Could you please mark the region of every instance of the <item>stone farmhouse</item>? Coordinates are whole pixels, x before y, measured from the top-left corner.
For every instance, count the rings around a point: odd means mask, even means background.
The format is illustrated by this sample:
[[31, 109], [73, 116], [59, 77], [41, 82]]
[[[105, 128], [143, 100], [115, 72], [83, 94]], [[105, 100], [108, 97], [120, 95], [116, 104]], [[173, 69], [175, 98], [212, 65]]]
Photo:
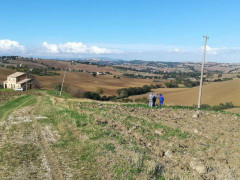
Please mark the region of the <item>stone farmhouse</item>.
[[32, 89], [38, 88], [39, 87], [39, 83], [37, 83], [36, 79], [35, 81], [35, 77], [31, 75], [27, 75], [26, 73], [22, 72], [17, 72], [8, 76], [6, 81], [4, 81], [4, 88], [8, 89], [12, 89], [23, 88], [23, 90]]

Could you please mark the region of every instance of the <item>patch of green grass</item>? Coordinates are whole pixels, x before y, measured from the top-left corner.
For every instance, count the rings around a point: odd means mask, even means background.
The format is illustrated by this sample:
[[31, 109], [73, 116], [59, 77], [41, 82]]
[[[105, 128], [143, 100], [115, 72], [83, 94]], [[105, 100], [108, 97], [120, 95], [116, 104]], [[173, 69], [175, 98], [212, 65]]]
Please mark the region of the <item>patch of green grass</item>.
[[[60, 97], [59, 94], [60, 92], [59, 91], [51, 90], [46, 90], [46, 93], [52, 96], [59, 97]], [[64, 98], [73, 98], [73, 96], [72, 95], [65, 92], [62, 92], [62, 93], [61, 97]]]
[[0, 89], [0, 91], [14, 91], [14, 89]]
[[101, 138], [105, 138], [109, 136], [111, 133], [111, 131], [107, 130], [103, 130], [99, 128], [95, 128], [95, 129], [88, 130], [84, 130], [82, 131], [86, 133], [85, 134], [89, 136], [91, 140], [97, 140]]
[[32, 163], [36, 163], [34, 164], [39, 166], [42, 164], [38, 160], [41, 151], [40, 148], [33, 144], [21, 144], [23, 145], [17, 144], [5, 144], [3, 148], [0, 148], [0, 163], [6, 167], [16, 168], [24, 164], [26, 164], [30, 165]]
[[165, 125], [157, 124], [155, 124], [155, 126], [156, 130], [158, 128], [162, 128], [164, 131], [164, 135], [163, 135], [159, 137], [165, 140], [168, 140], [169, 137], [174, 136], [178, 138], [183, 139], [187, 138], [190, 134], [187, 132], [182, 132], [178, 129], [176, 129], [169, 127]]
[[83, 113], [79, 114], [77, 111], [66, 109], [58, 111], [59, 114], [70, 117], [70, 118], [74, 119], [77, 127], [82, 127], [87, 125], [89, 121], [89, 119], [87, 115], [88, 114]]
[[78, 118], [74, 118], [76, 119], [76, 125], [77, 127], [86, 126], [88, 122], [88, 116], [85, 114], [79, 114], [78, 117], [76, 116]]
[[96, 151], [99, 146], [100, 145], [98, 145], [94, 143], [90, 143], [88, 144], [84, 144], [80, 149], [81, 154], [80, 152], [79, 155], [80, 160], [85, 161], [90, 161], [94, 162], [94, 158], [95, 158], [97, 154]]
[[43, 103], [43, 104], [52, 106], [53, 104], [50, 98], [51, 97], [45, 97]]
[[181, 132], [181, 130], [172, 128], [168, 126], [160, 124], [160, 123], [151, 122], [143, 119], [139, 119], [142, 126], [141, 128], [137, 129], [137, 131], [144, 135], [146, 134], [146, 138], [149, 140], [151, 140], [155, 139], [156, 135], [152, 134], [153, 133], [148, 133], [150, 128], [153, 131], [157, 129], [162, 129], [164, 130], [164, 134], [161, 136], [159, 137], [165, 140], [168, 140], [169, 137], [174, 136], [178, 138], [183, 139], [184, 139], [191, 135], [187, 132]]
[[65, 147], [69, 145], [69, 143], [77, 142], [77, 141], [72, 135], [72, 131], [68, 130], [67, 130], [58, 141], [57, 143], [53, 144], [53, 147]]
[[137, 172], [136, 168], [133, 167], [129, 162], [125, 161], [119, 161], [115, 164], [117, 165], [114, 165], [112, 169], [114, 174], [114, 179], [122, 179], [122, 177], [125, 177], [125, 179], [135, 179], [136, 175], [137, 175], [136, 172]]
[[126, 126], [130, 128], [134, 126], [132, 123], [130, 123], [127, 119], [122, 122], [126, 125]]
[[105, 149], [114, 153], [115, 152], [115, 148], [114, 144], [110, 143], [106, 143], [108, 144], [104, 144], [104, 147]]
[[21, 96], [11, 101], [7, 102], [0, 106], [0, 118], [4, 118], [2, 117], [9, 112], [10, 112], [16, 108], [22, 106], [29, 106], [34, 104], [35, 102], [36, 104], [36, 98], [35, 96], [27, 95], [23, 95], [25, 96]]
[[67, 109], [60, 107], [62, 109], [56, 109], [50, 108], [48, 112], [45, 115], [49, 118], [47, 119], [38, 120], [39, 122], [46, 123], [51, 123], [56, 125], [60, 122], [62, 122], [75, 123], [76, 127], [80, 127], [85, 126], [89, 123], [89, 119], [87, 115], [84, 113], [79, 114], [78, 112], [73, 110]]
[[127, 142], [118, 131], [115, 131], [111, 133], [111, 137], [115, 138], [118, 142], [120, 144], [126, 144]]
[[29, 100], [28, 101], [24, 101], [26, 102], [22, 105], [25, 106], [30, 106], [34, 105], [37, 101], [37, 98], [34, 96], [30, 96]]
[[92, 112], [96, 111], [94, 110], [96, 109], [88, 108], [90, 107], [80, 105], [79, 107], [80, 109]]
[[141, 158], [136, 161], [138, 162], [121, 161], [116, 161], [115, 165], [111, 168], [114, 174], [114, 179], [136, 179], [140, 173], [144, 170], [144, 167], [143, 158]]

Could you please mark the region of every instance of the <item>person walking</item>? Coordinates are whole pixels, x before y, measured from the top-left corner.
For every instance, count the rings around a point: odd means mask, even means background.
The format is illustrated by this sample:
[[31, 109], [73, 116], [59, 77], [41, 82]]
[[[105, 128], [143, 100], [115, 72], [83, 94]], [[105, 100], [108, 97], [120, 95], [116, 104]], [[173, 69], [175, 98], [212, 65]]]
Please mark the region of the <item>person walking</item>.
[[151, 92], [149, 95], [149, 107], [152, 107], [153, 105], [153, 96]]
[[162, 106], [164, 101], [164, 98], [162, 94], [160, 94], [159, 99], [159, 105]]

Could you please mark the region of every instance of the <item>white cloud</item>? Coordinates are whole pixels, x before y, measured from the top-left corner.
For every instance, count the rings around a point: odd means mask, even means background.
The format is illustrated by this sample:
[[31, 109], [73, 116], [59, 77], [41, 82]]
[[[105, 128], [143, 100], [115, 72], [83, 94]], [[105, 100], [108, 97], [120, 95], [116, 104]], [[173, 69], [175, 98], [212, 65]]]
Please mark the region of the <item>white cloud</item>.
[[[151, 60], [174, 61], [201, 61], [203, 48], [195, 47], [173, 46], [157, 44], [106, 44], [92, 43], [84, 44], [80, 42], [76, 42], [58, 43], [60, 44], [44, 42], [42, 44], [34, 46], [29, 45], [25, 47], [19, 43], [19, 42], [7, 39], [2, 39], [4, 40], [0, 40], [0, 55], [18, 55], [31, 57], [58, 58], [68, 59], [71, 58], [79, 58], [106, 57], [116, 59], [129, 59], [127, 60], [136, 59]], [[206, 61], [226, 62], [239, 62], [240, 58], [240, 47], [214, 47], [206, 46], [207, 54]]]
[[175, 49], [171, 49], [167, 52], [172, 53], [180, 53], [184, 51], [178, 48], [173, 48]]
[[95, 54], [108, 54], [112, 53], [112, 50], [104, 48], [100, 48], [96, 46], [91, 46], [90, 49], [91, 52]]
[[[218, 50], [219, 51], [223, 48], [213, 48], [207, 45], [206, 44], [206, 49], [207, 53], [214, 55], [217, 55], [218, 54]], [[202, 45], [201, 49], [203, 50], [204, 48]]]
[[8, 39], [2, 39], [4, 40], [0, 40], [0, 51], [8, 53], [6, 52], [13, 52], [18, 51], [16, 52], [24, 51], [25, 49], [25, 47], [24, 46], [19, 44], [17, 41], [13, 41]]
[[46, 52], [53, 53], [59, 53], [59, 49], [58, 49], [57, 45], [53, 44], [48, 44], [47, 42], [43, 42], [42, 46], [48, 51]]
[[47, 42], [43, 42], [42, 46], [45, 48], [48, 53], [54, 53], [58, 54], [59, 53], [76, 54], [110, 54], [114, 52], [115, 51], [109, 50], [111, 49], [101, 48], [96, 46], [92, 46], [88, 47], [88, 46], [80, 42], [69, 42], [62, 44], [48, 44]]
[[173, 50], [176, 52], [180, 52], [180, 49], [176, 48]]

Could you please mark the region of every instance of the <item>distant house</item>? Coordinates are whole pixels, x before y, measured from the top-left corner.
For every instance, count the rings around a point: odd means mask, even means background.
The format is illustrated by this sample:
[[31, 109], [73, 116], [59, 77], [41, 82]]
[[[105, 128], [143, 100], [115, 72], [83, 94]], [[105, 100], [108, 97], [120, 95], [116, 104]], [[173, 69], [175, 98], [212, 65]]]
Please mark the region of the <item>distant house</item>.
[[5, 60], [13, 60], [22, 59], [24, 57], [18, 56], [2, 56], [2, 59]]
[[197, 81], [196, 78], [191, 77], [189, 78], [185, 78], [185, 80], [187, 80], [195, 82]]
[[174, 81], [177, 79], [175, 78], [167, 78], [167, 80]]
[[97, 75], [105, 75], [105, 73], [103, 72], [97, 72]]
[[35, 80], [34, 76], [30, 75], [26, 75], [28, 74], [21, 72], [17, 72], [8, 76], [6, 81], [4, 81], [4, 88], [9, 89], [17, 89], [22, 88], [23, 90], [37, 88], [39, 87], [39, 84]]

